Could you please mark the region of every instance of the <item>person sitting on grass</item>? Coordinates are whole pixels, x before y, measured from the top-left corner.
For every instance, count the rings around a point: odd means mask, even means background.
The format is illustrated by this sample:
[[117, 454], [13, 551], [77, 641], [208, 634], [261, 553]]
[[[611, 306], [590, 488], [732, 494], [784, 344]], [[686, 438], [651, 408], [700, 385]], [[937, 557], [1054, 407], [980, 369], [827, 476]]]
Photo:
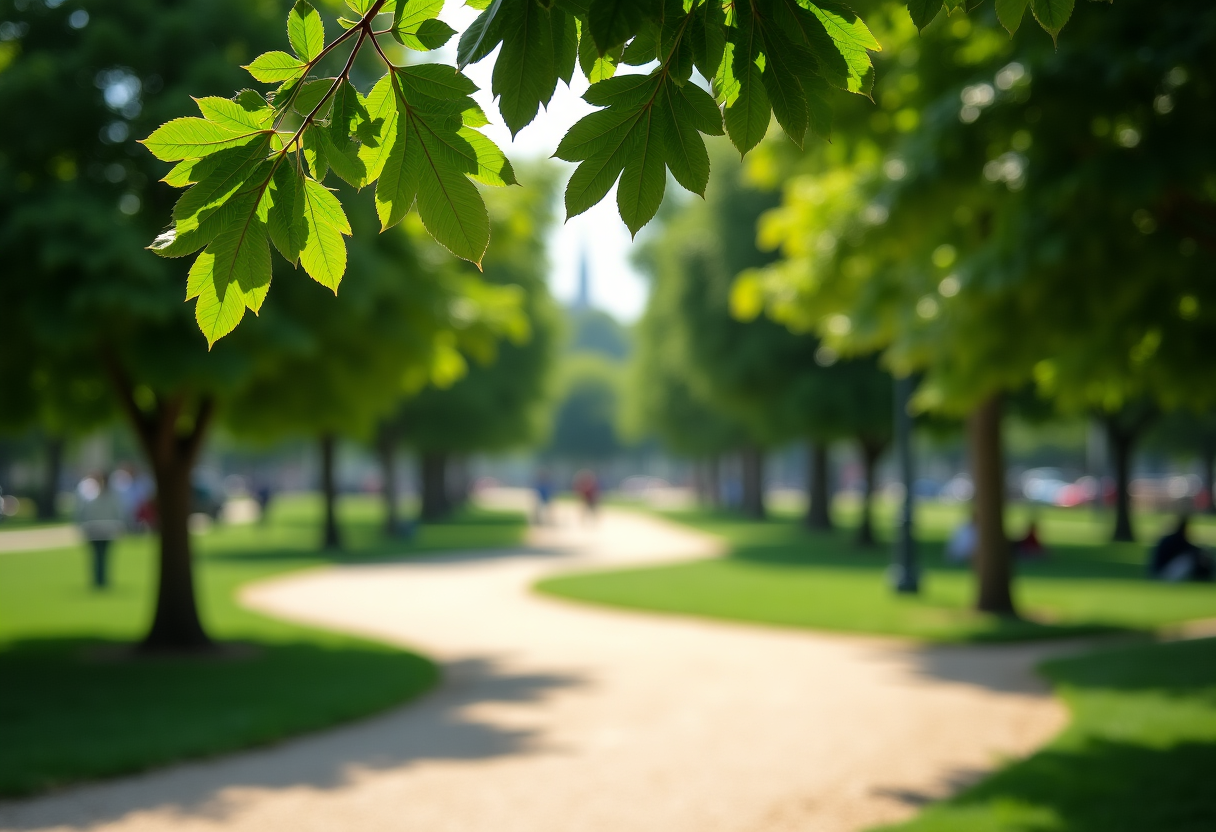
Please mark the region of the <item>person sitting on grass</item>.
[[78, 488], [79, 505], [76, 514], [83, 535], [92, 548], [92, 568], [93, 588], [98, 589], [105, 588], [108, 582], [107, 558], [110, 543], [122, 534], [125, 526], [123, 509], [117, 493], [109, 486], [105, 475], [100, 473], [83, 480]]
[[1212, 558], [1200, 547], [1188, 539], [1188, 531], [1189, 519], [1187, 515], [1180, 515], [1175, 530], [1161, 538], [1153, 549], [1148, 565], [1149, 577], [1169, 582], [1194, 581], [1212, 581], [1214, 572]]
[[1022, 538], [1013, 542], [1013, 549], [1017, 556], [1022, 558], [1033, 559], [1045, 557], [1048, 552], [1039, 537], [1036, 520], [1032, 517], [1028, 525], [1026, 533]]

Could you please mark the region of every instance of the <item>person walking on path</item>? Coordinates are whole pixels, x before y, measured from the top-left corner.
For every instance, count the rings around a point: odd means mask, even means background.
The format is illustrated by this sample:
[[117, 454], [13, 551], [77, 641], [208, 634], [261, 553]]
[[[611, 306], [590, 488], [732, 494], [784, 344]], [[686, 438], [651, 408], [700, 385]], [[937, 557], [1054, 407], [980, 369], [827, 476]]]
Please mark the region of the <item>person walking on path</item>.
[[110, 486], [104, 474], [98, 474], [83, 481], [77, 491], [81, 501], [77, 510], [77, 521], [81, 528], [83, 536], [89, 543], [92, 551], [92, 568], [93, 588], [104, 589], [108, 582], [107, 562], [110, 544], [121, 535], [125, 528], [125, 519], [122, 505], [118, 495]]

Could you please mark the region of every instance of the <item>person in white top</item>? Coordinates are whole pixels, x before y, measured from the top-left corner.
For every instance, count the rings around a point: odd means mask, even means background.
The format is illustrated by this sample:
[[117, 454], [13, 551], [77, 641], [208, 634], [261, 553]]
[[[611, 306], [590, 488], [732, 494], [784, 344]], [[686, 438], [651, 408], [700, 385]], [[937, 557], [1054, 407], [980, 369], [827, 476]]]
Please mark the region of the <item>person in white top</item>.
[[101, 589], [108, 584], [108, 556], [110, 544], [125, 531], [124, 513], [122, 504], [117, 493], [110, 487], [104, 474], [97, 474], [82, 481], [77, 490], [79, 500], [76, 517], [84, 537], [90, 544], [92, 551], [92, 575], [94, 588]]

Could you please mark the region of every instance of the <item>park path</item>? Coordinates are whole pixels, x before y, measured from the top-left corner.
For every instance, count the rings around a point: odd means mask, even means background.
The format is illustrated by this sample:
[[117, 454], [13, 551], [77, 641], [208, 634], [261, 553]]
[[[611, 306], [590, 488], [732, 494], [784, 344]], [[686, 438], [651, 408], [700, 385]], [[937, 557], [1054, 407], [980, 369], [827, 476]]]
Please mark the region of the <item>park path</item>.
[[1036, 662], [1065, 646], [936, 647], [601, 609], [534, 595], [529, 588], [539, 577], [558, 571], [711, 556], [720, 549], [717, 540], [647, 516], [609, 509], [591, 526], [566, 513], [558, 526], [535, 529], [526, 550], [421, 557], [398, 563], [320, 568], [247, 587], [244, 602], [267, 613], [415, 647], [443, 662], [446, 676], [439, 688], [417, 702], [356, 723], [260, 749], [103, 783], [78, 786], [35, 799], [0, 804], [0, 830], [236, 830], [256, 832], [846, 832], [908, 817], [925, 801], [946, 795], [1008, 758], [1034, 750], [1062, 727], [1067, 715], [1031, 671]]

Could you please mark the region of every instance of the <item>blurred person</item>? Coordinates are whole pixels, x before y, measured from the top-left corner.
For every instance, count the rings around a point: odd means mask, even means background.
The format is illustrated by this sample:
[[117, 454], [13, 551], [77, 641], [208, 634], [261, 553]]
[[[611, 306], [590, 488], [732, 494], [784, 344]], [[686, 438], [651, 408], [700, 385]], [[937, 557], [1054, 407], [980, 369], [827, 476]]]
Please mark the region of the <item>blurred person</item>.
[[582, 501], [584, 506], [585, 519], [594, 519], [597, 511], [599, 499], [599, 484], [596, 475], [590, 469], [582, 469], [574, 476], [574, 490]]
[[1032, 517], [1029, 522], [1025, 536], [1013, 542], [1013, 549], [1016, 556], [1024, 558], [1043, 558], [1047, 552], [1046, 548], [1039, 538], [1036, 519]]
[[259, 520], [262, 525], [267, 524], [268, 514], [268, 508], [271, 502], [273, 496], [273, 492], [268, 480], [262, 478], [256, 486], [254, 490], [254, 498], [259, 508]]
[[958, 564], [970, 562], [974, 555], [978, 541], [978, 532], [974, 510], [969, 518], [957, 527], [951, 535], [947, 544], [946, 557], [949, 562]]
[[1152, 550], [1148, 566], [1149, 577], [1168, 582], [1197, 581], [1211, 581], [1215, 572], [1212, 559], [1204, 550], [1189, 539], [1189, 516], [1184, 514], [1179, 516], [1175, 529], [1161, 538]]
[[539, 525], [544, 525], [549, 522], [550, 514], [550, 505], [553, 495], [553, 486], [551, 477], [547, 469], [541, 467], [537, 472], [534, 483], [534, 488], [536, 497], [535, 512], [535, 522]]
[[125, 529], [124, 511], [118, 493], [110, 485], [104, 473], [98, 473], [82, 481], [77, 489], [80, 499], [75, 517], [85, 539], [89, 542], [92, 552], [92, 570], [93, 588], [98, 589], [106, 588], [108, 581], [108, 557], [110, 545]]

